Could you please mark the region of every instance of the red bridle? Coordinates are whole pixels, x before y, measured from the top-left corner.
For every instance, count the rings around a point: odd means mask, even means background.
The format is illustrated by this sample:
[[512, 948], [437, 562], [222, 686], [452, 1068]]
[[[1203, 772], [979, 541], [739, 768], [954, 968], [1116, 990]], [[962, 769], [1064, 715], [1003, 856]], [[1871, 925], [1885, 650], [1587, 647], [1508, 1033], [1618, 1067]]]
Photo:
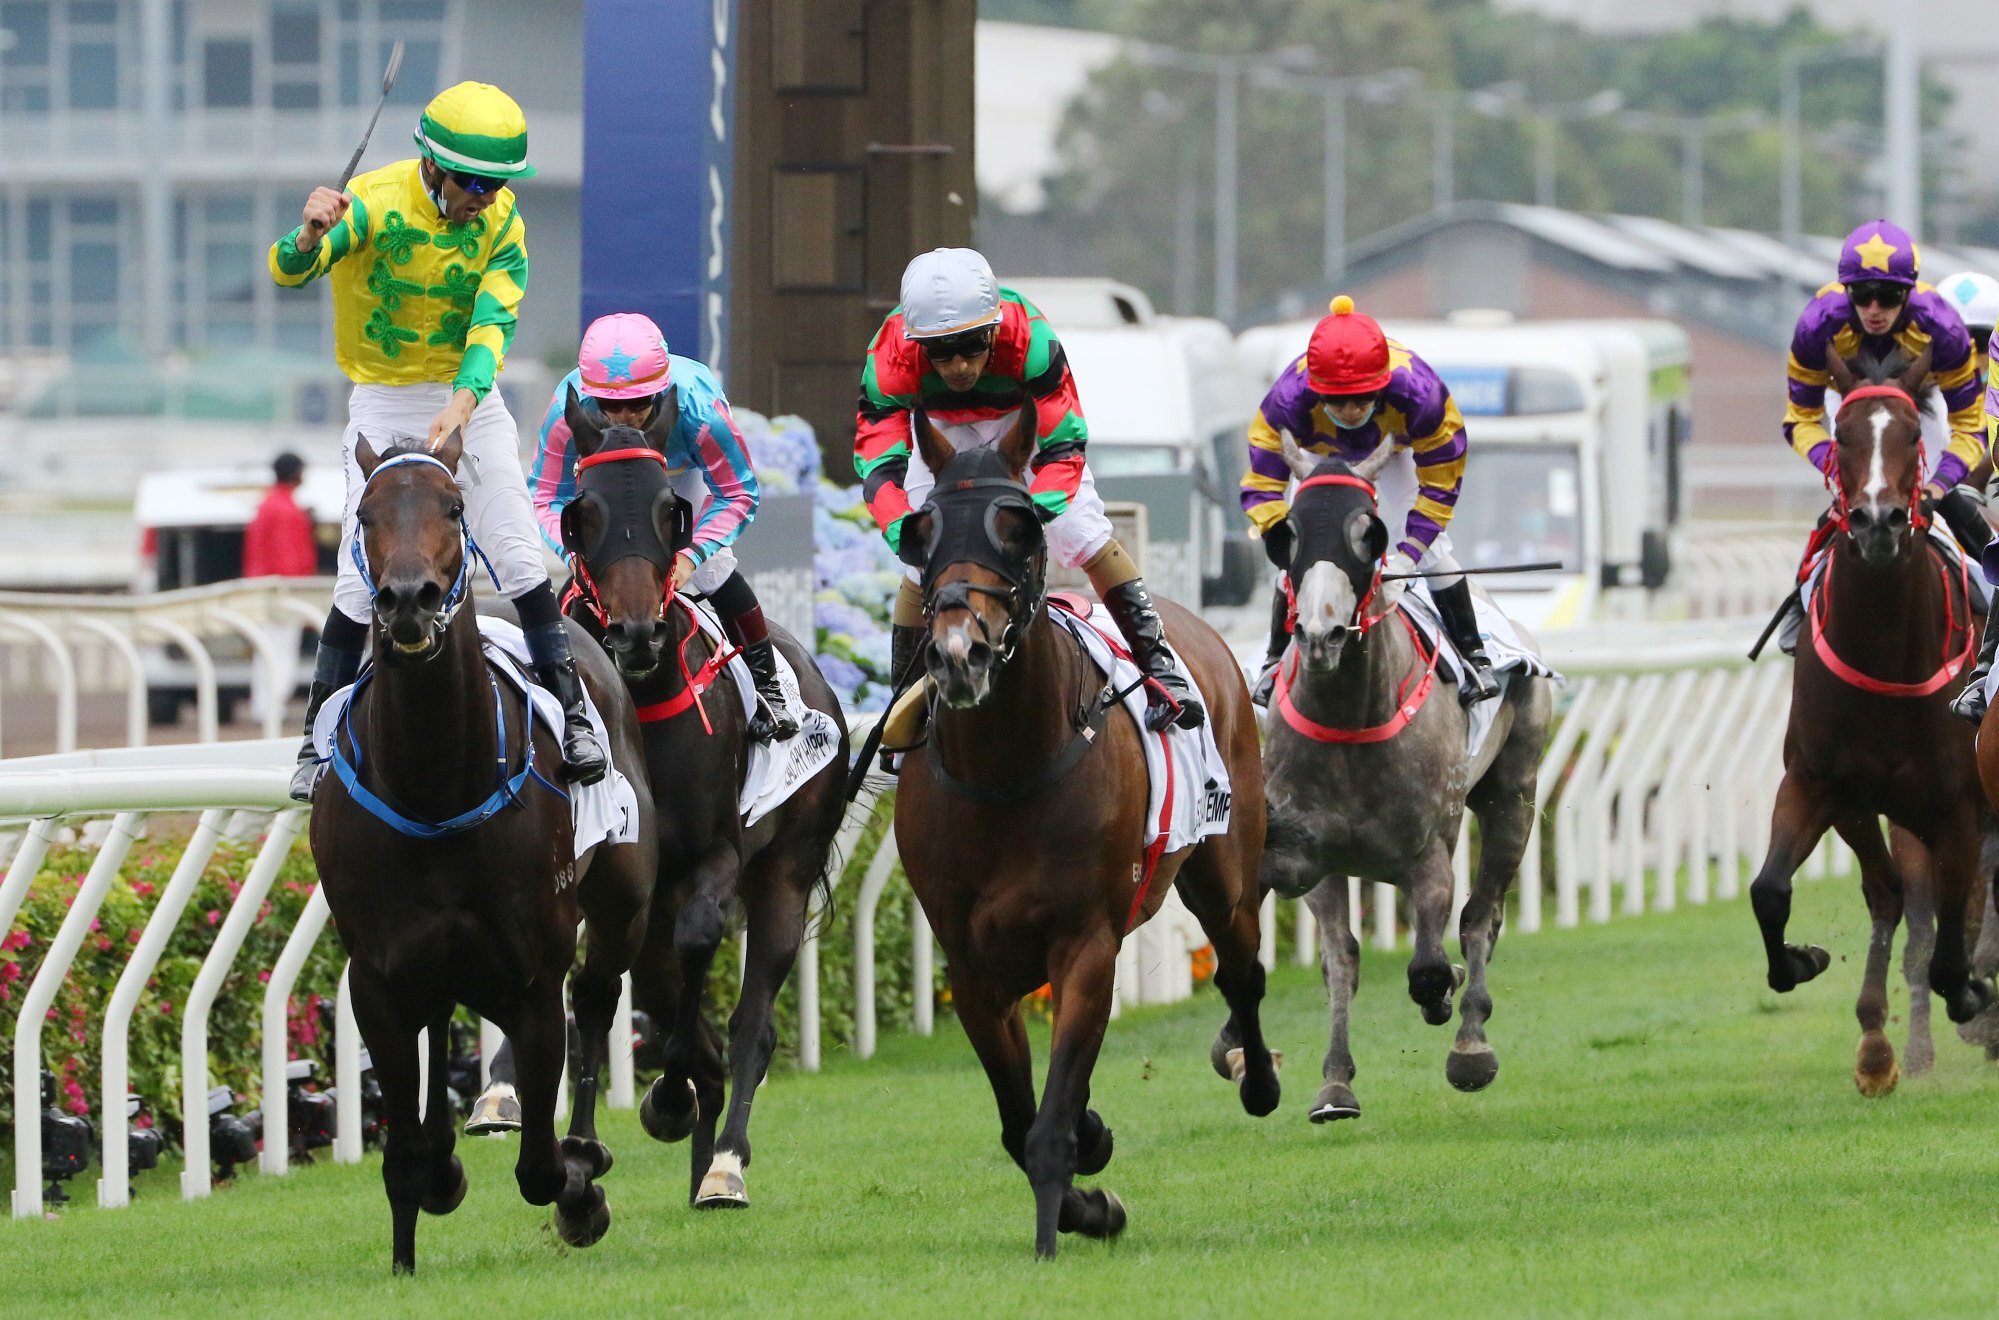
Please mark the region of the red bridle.
[[666, 457], [655, 449], [644, 447], [600, 451], [595, 454], [578, 459], [577, 468], [579, 472], [602, 463], [635, 459], [650, 459], [657, 462], [663, 467], [669, 467]]
[[[1843, 531], [1850, 531], [1850, 503], [1839, 474], [1836, 439], [1834, 452], [1824, 474], [1825, 483], [1832, 501], [1832, 515], [1828, 525]], [[1857, 402], [1872, 399], [1897, 400], [1915, 410], [1914, 398], [1900, 386], [1892, 384], [1871, 384], [1860, 387], [1843, 397], [1838, 415], [1843, 416], [1847, 409]], [[1912, 488], [1909, 510], [1912, 528], [1920, 534], [1927, 526], [1929, 520], [1921, 508], [1923, 488], [1921, 476], [1927, 458], [1919, 428], [1917, 439], [1917, 479]]]
[[[1376, 487], [1366, 479], [1350, 473], [1332, 473], [1303, 479], [1296, 489], [1301, 492], [1312, 487], [1346, 486], [1360, 489], [1366, 493], [1371, 503], [1378, 503]], [[1377, 561], [1369, 586], [1356, 603], [1355, 619], [1352, 625], [1363, 638], [1378, 618], [1369, 614], [1369, 607], [1378, 595], [1382, 584], [1383, 565]], [[1291, 576], [1287, 570], [1282, 583], [1287, 603], [1287, 631], [1295, 634], [1297, 615], [1295, 588]]]

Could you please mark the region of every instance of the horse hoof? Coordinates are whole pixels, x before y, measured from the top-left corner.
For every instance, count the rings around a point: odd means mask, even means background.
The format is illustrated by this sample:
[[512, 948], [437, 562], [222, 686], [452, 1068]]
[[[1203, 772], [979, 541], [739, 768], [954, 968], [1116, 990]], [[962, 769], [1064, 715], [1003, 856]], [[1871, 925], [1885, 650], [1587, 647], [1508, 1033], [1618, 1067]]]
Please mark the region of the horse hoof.
[[1111, 1160], [1114, 1146], [1113, 1133], [1094, 1110], [1087, 1110], [1078, 1131], [1077, 1175], [1092, 1176], [1102, 1172]]
[[1063, 1231], [1073, 1231], [1082, 1236], [1102, 1240], [1113, 1240], [1123, 1232], [1127, 1223], [1127, 1213], [1120, 1199], [1108, 1189], [1095, 1188], [1082, 1191], [1079, 1196], [1088, 1210], [1072, 1228]]
[[1329, 1082], [1324, 1085], [1307, 1114], [1310, 1121], [1317, 1124], [1359, 1117], [1361, 1112], [1357, 1099], [1351, 1089], [1343, 1083]]
[[695, 1209], [746, 1209], [749, 1203], [742, 1168], [741, 1157], [732, 1152], [718, 1151], [693, 1200]]
[[1232, 1021], [1224, 1025], [1211, 1046], [1210, 1057], [1211, 1065], [1217, 1074], [1225, 1080], [1236, 1080], [1230, 1061], [1231, 1054], [1240, 1054], [1239, 1043], [1234, 1033], [1229, 1030]]
[[1410, 997], [1419, 1007], [1427, 1024], [1435, 1026], [1447, 1023], [1452, 1016], [1454, 996], [1463, 979], [1463, 969], [1454, 965], [1427, 964], [1421, 966], [1411, 965], [1408, 976]]
[[607, 1146], [596, 1140], [573, 1135], [562, 1138], [560, 1148], [564, 1160], [580, 1164], [586, 1171], [589, 1179], [601, 1178], [611, 1170], [614, 1160]]
[[454, 1154], [450, 1160], [450, 1168], [455, 1182], [444, 1194], [438, 1194], [433, 1187], [427, 1188], [420, 1200], [420, 1207], [426, 1213], [439, 1216], [450, 1214], [463, 1202], [468, 1190], [468, 1181], [462, 1162]]
[[655, 1139], [669, 1144], [688, 1138], [699, 1119], [699, 1102], [691, 1079], [683, 1083], [686, 1087], [684, 1109], [677, 1113], [662, 1110], [657, 1102], [663, 1087], [669, 1087], [669, 1078], [661, 1077], [654, 1082], [641, 1102], [639, 1116], [644, 1130]]
[[464, 1130], [468, 1136], [501, 1135], [519, 1131], [522, 1124], [521, 1108], [514, 1087], [505, 1083], [496, 1083], [478, 1097]]
[[1872, 1099], [1886, 1096], [1895, 1089], [1899, 1078], [1899, 1071], [1892, 1048], [1884, 1037], [1872, 1034], [1863, 1037], [1858, 1053], [1854, 1076], [1855, 1085], [1862, 1096]]
[[1448, 1024], [1453, 1014], [1453, 1004], [1449, 997], [1418, 1003], [1424, 1021], [1429, 1025], [1438, 1026]]
[[587, 1187], [584, 1204], [579, 1213], [571, 1214], [559, 1200], [556, 1207], [554, 1222], [558, 1235], [571, 1247], [584, 1248], [594, 1245], [604, 1237], [610, 1225], [611, 1215], [603, 1189], [592, 1184]]
[[1282, 1057], [1281, 1051], [1270, 1051], [1271, 1068], [1267, 1076], [1250, 1071], [1243, 1047], [1234, 1047], [1227, 1052], [1226, 1059], [1230, 1077], [1237, 1085], [1240, 1099], [1245, 1111], [1254, 1117], [1266, 1116], [1277, 1108], [1281, 1095], [1278, 1072]]
[[1958, 1026], [1958, 1036], [1967, 1044], [1984, 1047], [1989, 1051], [1999, 1046], [1999, 1011], [1989, 1008]]
[[1454, 1043], [1446, 1061], [1446, 1076], [1451, 1085], [1460, 1091], [1471, 1092], [1482, 1090], [1491, 1084], [1496, 1077], [1499, 1067], [1495, 1052], [1484, 1042], [1476, 1042], [1469, 1045]]
[[1968, 981], [1956, 995], [1946, 1000], [1947, 1013], [1954, 1023], [1963, 1024], [1972, 1021], [1994, 1003], [1995, 993], [1992, 982], [1982, 978]]

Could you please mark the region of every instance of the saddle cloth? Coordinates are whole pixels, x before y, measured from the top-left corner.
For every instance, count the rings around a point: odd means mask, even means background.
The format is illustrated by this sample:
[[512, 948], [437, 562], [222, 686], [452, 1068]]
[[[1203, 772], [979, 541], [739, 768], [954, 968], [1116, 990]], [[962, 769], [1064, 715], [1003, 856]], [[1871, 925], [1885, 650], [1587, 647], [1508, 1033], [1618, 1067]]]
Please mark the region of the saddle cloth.
[[[777, 809], [840, 753], [841, 729], [828, 714], [804, 703], [794, 668], [781, 649], [773, 648], [787, 709], [799, 725], [799, 733], [787, 741], [750, 744], [747, 768], [739, 797], [739, 811], [747, 828]], [[756, 712], [755, 680], [744, 657], [737, 655], [725, 666], [748, 717]], [[685, 598], [701, 627], [721, 654], [732, 648], [715, 611], [706, 601]]]
[[[1829, 558], [1829, 551], [1822, 551], [1805, 567], [1806, 577], [1787, 602], [1784, 618], [1778, 629], [1777, 640], [1783, 654], [1794, 655], [1804, 621]], [[1973, 562], [1946, 525], [1937, 519], [1926, 528], [1931, 543], [1944, 554], [1946, 563], [1954, 569], [1962, 561], [1970, 565], [1969, 578], [1973, 609], [1982, 617], [1990, 608], [1991, 576], [1981, 564]], [[1993, 559], [1995, 568], [1999, 568], [1999, 552], [1988, 546], [1987, 556]]]
[[[638, 816], [636, 789], [614, 765], [598, 783], [586, 786], [566, 785], [572, 809], [574, 855], [578, 856], [601, 843], [626, 843], [635, 840]], [[477, 619], [488, 664], [505, 681], [532, 700], [537, 721], [558, 732], [564, 727], [564, 715], [557, 697], [528, 678], [530, 659], [524, 635], [518, 626], [504, 619], [481, 616]], [[331, 757], [335, 735], [342, 723], [353, 694], [352, 684], [329, 696], [315, 721], [312, 739], [321, 757]], [[586, 706], [589, 719], [601, 746], [610, 747], [605, 722], [586, 689]], [[551, 781], [561, 785], [560, 763], [538, 767]], [[545, 791], [529, 783], [522, 792]]]
[[[1120, 704], [1137, 726], [1145, 753], [1149, 784], [1145, 847], [1148, 873], [1157, 857], [1191, 846], [1206, 837], [1226, 832], [1231, 821], [1232, 789], [1228, 770], [1216, 744], [1212, 718], [1191, 730], [1173, 727], [1154, 735], [1145, 729], [1146, 701], [1139, 675], [1107, 610], [1095, 602], [1087, 618], [1074, 611], [1079, 601], [1059, 594], [1050, 596], [1049, 618], [1079, 640], [1092, 660], [1115, 690], [1133, 689]], [[1199, 692], [1199, 682], [1176, 653], [1173, 662], [1189, 685]], [[1212, 711], [1214, 703], [1203, 693], [1202, 702]]]
[[[1477, 760], [1503, 703], [1506, 691], [1514, 675], [1548, 677], [1560, 682], [1562, 676], [1522, 637], [1514, 624], [1493, 601], [1476, 590], [1472, 594], [1476, 620], [1502, 696], [1476, 704], [1467, 711], [1467, 758]], [[1438, 650], [1439, 672], [1456, 683], [1464, 663], [1444, 628], [1430, 589], [1430, 579], [1419, 579], [1409, 583], [1398, 604]]]

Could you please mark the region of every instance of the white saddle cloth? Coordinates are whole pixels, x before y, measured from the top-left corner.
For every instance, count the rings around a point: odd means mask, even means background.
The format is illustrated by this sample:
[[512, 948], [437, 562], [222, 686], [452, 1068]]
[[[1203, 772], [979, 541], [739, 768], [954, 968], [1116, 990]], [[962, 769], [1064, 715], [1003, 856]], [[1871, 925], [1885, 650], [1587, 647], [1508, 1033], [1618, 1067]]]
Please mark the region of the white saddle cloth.
[[[1145, 752], [1149, 783], [1145, 844], [1148, 860], [1188, 847], [1209, 836], [1226, 832], [1231, 820], [1232, 790], [1228, 770], [1216, 744], [1212, 718], [1191, 731], [1174, 727], [1154, 735], [1145, 729], [1146, 702], [1137, 667], [1126, 655], [1124, 644], [1108, 611], [1098, 603], [1087, 622], [1062, 607], [1051, 605], [1048, 617], [1074, 634], [1116, 690], [1134, 687], [1120, 704], [1137, 725]], [[1177, 653], [1173, 658], [1181, 675], [1197, 692], [1201, 689]], [[1212, 710], [1213, 704], [1203, 692], [1202, 702]]]
[[[1502, 705], [1506, 690], [1515, 675], [1548, 677], [1560, 681], [1562, 676], [1535, 650], [1494, 602], [1475, 591], [1472, 595], [1476, 620], [1502, 696], [1473, 705], [1467, 712], [1467, 756], [1477, 761]], [[1404, 592], [1399, 603], [1424, 634], [1427, 641], [1439, 648], [1439, 666], [1446, 676], [1455, 680], [1464, 663], [1445, 630], [1427, 579], [1417, 579]]]
[[[551, 781], [566, 788], [571, 802], [575, 857], [602, 843], [625, 843], [635, 840], [638, 818], [636, 789], [614, 765], [598, 783], [586, 786], [562, 785], [560, 763], [537, 765], [537, 770]], [[557, 697], [528, 678], [530, 660], [524, 634], [514, 622], [480, 615], [477, 620], [486, 657], [493, 670], [532, 701], [536, 719], [560, 735], [565, 718]], [[335, 735], [343, 720], [354, 691], [351, 684], [330, 696], [314, 721], [313, 742], [321, 757], [331, 757]], [[586, 688], [586, 710], [601, 747], [610, 748], [606, 725]], [[521, 792], [546, 791], [529, 782]]]
[[[739, 797], [739, 808], [745, 827], [755, 824], [790, 798], [840, 753], [841, 733], [831, 716], [804, 703], [794, 668], [781, 649], [773, 648], [787, 709], [799, 725], [799, 734], [782, 742], [751, 743], [746, 773]], [[754, 716], [757, 700], [753, 676], [746, 661], [738, 654], [725, 666], [748, 716]], [[715, 645], [726, 651], [732, 647], [712, 606], [705, 601], [689, 601], [699, 625]]]
[[[1829, 561], [1829, 553], [1821, 552], [1811, 565], [1806, 579], [1792, 598], [1777, 632], [1778, 646], [1784, 654], [1794, 655], [1806, 616]], [[1979, 564], [1965, 552], [1947, 526], [1938, 520], [1930, 523], [1926, 531], [1932, 543], [1946, 555], [1946, 563], [1956, 566], [1960, 561], [1967, 567], [1973, 608], [1982, 618], [1989, 610], [1991, 586]]]

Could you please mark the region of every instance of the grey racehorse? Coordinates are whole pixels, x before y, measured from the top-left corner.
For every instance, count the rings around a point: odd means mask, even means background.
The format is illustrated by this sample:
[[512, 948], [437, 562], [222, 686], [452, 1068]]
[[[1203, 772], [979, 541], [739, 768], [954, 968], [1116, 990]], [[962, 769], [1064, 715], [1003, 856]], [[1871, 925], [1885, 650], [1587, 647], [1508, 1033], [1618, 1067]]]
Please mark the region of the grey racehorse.
[[[1498, 1061], [1483, 1032], [1492, 1008], [1485, 971], [1502, 924], [1504, 899], [1528, 840], [1535, 804], [1535, 780], [1550, 721], [1551, 701], [1547, 679], [1514, 674], [1477, 760], [1467, 756], [1467, 715], [1402, 613], [1388, 604], [1377, 575], [1390, 536], [1376, 505], [1372, 481], [1392, 453], [1392, 440], [1358, 464], [1308, 457], [1286, 436], [1285, 455], [1300, 480], [1292, 505], [1296, 637], [1273, 697], [1265, 753], [1270, 826], [1262, 873], [1264, 887], [1307, 900], [1321, 930], [1323, 968], [1331, 998], [1331, 1038], [1322, 1087], [1308, 1115], [1315, 1123], [1358, 1116], [1347, 1016], [1357, 981], [1358, 944], [1351, 930], [1348, 876], [1392, 883], [1406, 894], [1414, 927], [1414, 951], [1408, 971], [1410, 993], [1432, 1026], [1450, 1021], [1454, 991], [1465, 986], [1460, 1029], [1446, 1063], [1446, 1076], [1459, 1090], [1481, 1090], [1496, 1077]], [[1480, 823], [1480, 859], [1459, 929], [1465, 968], [1452, 967], [1442, 946], [1453, 903], [1452, 854], [1467, 805]]]

